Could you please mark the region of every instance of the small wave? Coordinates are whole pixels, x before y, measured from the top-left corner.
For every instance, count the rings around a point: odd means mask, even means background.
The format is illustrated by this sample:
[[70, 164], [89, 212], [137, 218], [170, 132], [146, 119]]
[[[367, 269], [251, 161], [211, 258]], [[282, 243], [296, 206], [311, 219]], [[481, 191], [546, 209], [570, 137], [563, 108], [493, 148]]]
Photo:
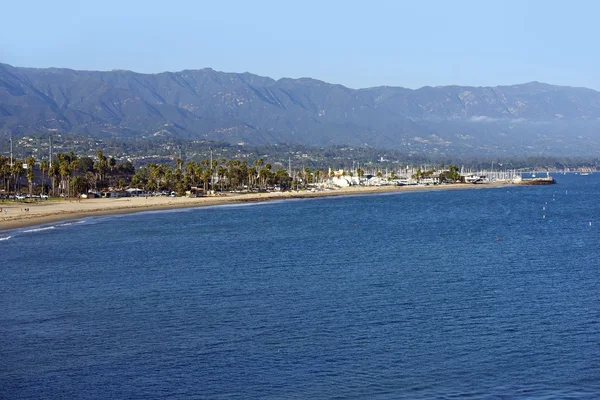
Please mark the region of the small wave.
[[27, 233], [43, 231], [53, 229], [55, 229], [55, 226], [51, 226], [47, 227], [44, 227], [27, 230], [23, 231], [23, 233]]
[[12, 238], [12, 236], [8, 236], [6, 237], [0, 238], [0, 241], [8, 240]]
[[70, 226], [77, 224], [85, 223], [87, 221], [83, 220], [74, 220], [76, 221], [71, 221], [63, 223], [58, 225], [59, 227]]

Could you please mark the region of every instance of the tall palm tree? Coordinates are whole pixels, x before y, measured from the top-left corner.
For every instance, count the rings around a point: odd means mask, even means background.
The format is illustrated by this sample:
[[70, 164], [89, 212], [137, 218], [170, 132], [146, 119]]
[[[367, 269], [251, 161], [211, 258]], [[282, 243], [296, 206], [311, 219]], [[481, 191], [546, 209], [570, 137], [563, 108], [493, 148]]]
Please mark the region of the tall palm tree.
[[203, 182], [203, 185], [204, 193], [207, 193], [208, 187], [208, 183], [212, 174], [212, 170], [208, 168], [207, 168], [202, 171], [202, 173], [201, 178]]
[[48, 161], [45, 160], [40, 163], [40, 170], [42, 174], [42, 192], [40, 193], [44, 194], [45, 176], [49, 169], [49, 165]]
[[20, 189], [20, 177], [24, 171], [23, 166], [23, 162], [19, 160], [15, 160], [13, 164], [11, 173], [12, 173], [14, 181], [14, 186], [15, 192], [19, 191]]
[[10, 168], [9, 161], [7, 157], [0, 156], [0, 173], [2, 173], [3, 177], [3, 188], [4, 190], [8, 190], [8, 184], [7, 175], [11, 176], [10, 175]]
[[48, 171], [51, 177], [52, 195], [56, 197], [56, 181], [59, 179], [60, 175], [60, 171], [59, 162], [54, 162]]
[[192, 185], [195, 185], [196, 178], [195, 173], [195, 167], [196, 163], [192, 161], [188, 161], [185, 166], [185, 172]]
[[223, 188], [224, 178], [226, 174], [227, 170], [222, 166], [218, 166], [217, 171], [217, 175], [220, 186], [221, 193], [223, 190]]
[[108, 164], [106, 156], [104, 156], [102, 151], [98, 151], [97, 154], [98, 160], [95, 166], [96, 171], [98, 172], [99, 178], [98, 180], [102, 183], [104, 183], [108, 169]]
[[27, 178], [29, 186], [29, 196], [32, 196], [33, 185], [34, 171], [35, 163], [35, 159], [33, 156], [29, 156], [26, 160], [27, 168]]
[[67, 190], [67, 196], [70, 196], [70, 183], [72, 172], [72, 165], [69, 156], [65, 155], [58, 154], [59, 160], [59, 169], [61, 181], [61, 187], [63, 194], [65, 189]]

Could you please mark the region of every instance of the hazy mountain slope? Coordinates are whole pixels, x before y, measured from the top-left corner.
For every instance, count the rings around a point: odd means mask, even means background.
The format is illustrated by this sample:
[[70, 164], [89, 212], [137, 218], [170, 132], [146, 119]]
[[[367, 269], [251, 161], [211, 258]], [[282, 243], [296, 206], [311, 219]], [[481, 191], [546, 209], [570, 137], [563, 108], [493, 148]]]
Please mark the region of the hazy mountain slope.
[[15, 134], [46, 132], [50, 129], [96, 136], [137, 136], [172, 135], [193, 139], [207, 139], [258, 144], [279, 142], [313, 145], [342, 144], [387, 147], [417, 151], [467, 153], [590, 153], [600, 150], [600, 93], [590, 89], [554, 86], [535, 82], [520, 85], [491, 87], [426, 87], [415, 90], [393, 87], [379, 87], [355, 90], [307, 78], [275, 80], [246, 73], [225, 73], [207, 69], [155, 74], [140, 74], [129, 71], [112, 71], [108, 72], [21, 68], [0, 64], [0, 132]]

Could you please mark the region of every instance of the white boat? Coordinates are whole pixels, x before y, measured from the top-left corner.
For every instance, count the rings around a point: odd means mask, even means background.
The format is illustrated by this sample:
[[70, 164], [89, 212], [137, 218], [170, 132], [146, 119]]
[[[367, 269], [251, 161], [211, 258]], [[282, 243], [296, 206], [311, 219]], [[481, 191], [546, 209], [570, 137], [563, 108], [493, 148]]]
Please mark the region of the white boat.
[[579, 175], [584, 176], [586, 176], [590, 174], [587, 172], [583, 172]]

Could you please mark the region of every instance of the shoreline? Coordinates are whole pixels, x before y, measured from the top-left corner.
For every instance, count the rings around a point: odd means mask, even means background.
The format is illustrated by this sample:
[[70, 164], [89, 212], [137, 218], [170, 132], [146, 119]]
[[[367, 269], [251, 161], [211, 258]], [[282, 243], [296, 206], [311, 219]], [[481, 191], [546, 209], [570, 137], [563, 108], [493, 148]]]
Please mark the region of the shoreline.
[[[107, 215], [128, 214], [149, 211], [158, 211], [187, 208], [195, 208], [219, 205], [253, 203], [290, 199], [300, 199], [405, 192], [451, 190], [478, 189], [523, 186], [507, 182], [498, 182], [481, 185], [462, 184], [427, 186], [383, 186], [379, 187], [367, 186], [351, 186], [335, 190], [288, 192], [256, 193], [228, 193], [220, 195], [195, 198], [179, 197], [140, 197], [109, 199], [54, 200], [31, 203], [0, 203], [2, 210], [0, 217], [0, 232], [68, 220]], [[9, 213], [4, 214], [5, 208]]]

